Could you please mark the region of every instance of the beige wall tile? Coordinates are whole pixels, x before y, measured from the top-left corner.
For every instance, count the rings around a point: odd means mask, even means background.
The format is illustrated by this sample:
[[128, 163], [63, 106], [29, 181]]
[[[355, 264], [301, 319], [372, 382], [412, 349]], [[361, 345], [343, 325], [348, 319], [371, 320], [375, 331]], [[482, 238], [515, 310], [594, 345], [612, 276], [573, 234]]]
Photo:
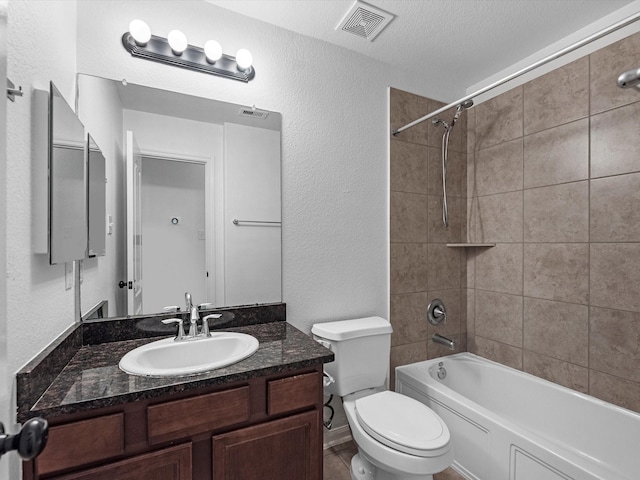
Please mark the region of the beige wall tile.
[[[494, 247], [480, 250], [476, 252], [476, 263], [475, 282], [476, 288], [497, 292], [521, 295], [523, 291], [522, 275], [523, 271], [523, 244], [498, 244]], [[475, 300], [479, 305], [479, 299]]]
[[539, 244], [524, 244], [524, 295], [530, 297], [563, 301], [571, 303], [587, 304], [589, 295], [589, 244], [559, 244], [543, 243]]
[[466, 202], [467, 235], [466, 240], [471, 243], [479, 242], [480, 240], [478, 233], [479, 230], [476, 224], [478, 218], [480, 205], [479, 199], [480, 197], [474, 197], [472, 198], [468, 198]]
[[468, 248], [466, 254], [466, 281], [463, 285], [471, 289], [475, 288], [475, 261], [476, 255], [478, 251], [483, 251], [483, 248]]
[[460, 288], [460, 281], [461, 249], [448, 247], [444, 244], [428, 244], [427, 250], [428, 270], [429, 271], [427, 285], [429, 291]]
[[591, 368], [636, 382], [640, 382], [640, 344], [638, 340], [640, 329], [640, 313], [591, 307], [590, 324], [589, 364]]
[[390, 309], [391, 323], [393, 328], [392, 341], [392, 346], [408, 344], [427, 340], [427, 313], [428, 297], [426, 292], [420, 292], [418, 293], [391, 295], [390, 302]]
[[428, 243], [458, 243], [463, 240], [462, 233], [462, 224], [465, 218], [464, 207], [466, 203], [465, 199], [454, 197], [447, 197], [448, 215], [448, 225], [446, 228], [443, 222], [442, 203], [443, 200], [441, 196], [428, 195]]
[[499, 95], [475, 107], [475, 146], [476, 150], [499, 144], [523, 136], [523, 95], [522, 87], [517, 87], [509, 91]]
[[591, 117], [591, 178], [640, 171], [640, 134], [640, 102], [629, 105], [605, 112]]
[[[466, 153], [450, 151], [447, 158], [447, 164], [446, 187], [448, 196], [462, 197], [466, 197]], [[443, 190], [442, 173], [442, 154], [440, 148], [429, 147], [428, 171], [429, 179], [427, 193], [434, 195], [442, 195]]]
[[591, 244], [591, 270], [590, 275], [591, 305], [610, 308], [640, 312], [640, 243], [606, 243], [602, 244]]
[[524, 242], [589, 242], [589, 185], [587, 181], [545, 187], [536, 188], [524, 191]]
[[523, 366], [522, 353], [522, 349], [517, 347], [512, 346], [501, 343], [476, 335], [474, 339], [474, 353], [480, 356], [508, 366], [522, 371]]
[[511, 295], [480, 290], [476, 290], [476, 302], [475, 335], [507, 344], [518, 347], [522, 347], [523, 315], [523, 297], [518, 295]]
[[471, 108], [466, 111], [467, 119], [467, 154], [470, 155], [476, 150], [476, 134], [475, 130], [476, 118], [476, 108]]
[[392, 141], [390, 148], [390, 190], [397, 191], [426, 194], [428, 183], [428, 147], [421, 145], [398, 141]]
[[[390, 122], [392, 131], [405, 125], [425, 115], [431, 111], [429, 99], [421, 96], [393, 88], [390, 88]], [[431, 122], [426, 121], [404, 131], [395, 137], [391, 136], [392, 140], [428, 145], [428, 132]]]
[[589, 372], [587, 368], [581, 366], [566, 362], [525, 350], [524, 353], [524, 371], [528, 373], [544, 379], [584, 393], [588, 393], [589, 387]]
[[462, 330], [462, 298], [463, 290], [459, 289], [451, 289], [447, 290], [442, 290], [430, 291], [427, 293], [428, 297], [428, 304], [435, 299], [440, 299], [444, 303], [446, 311], [446, 321], [438, 325], [433, 325], [428, 322], [427, 317], [426, 308], [424, 311], [424, 318], [427, 325], [427, 334], [429, 339], [435, 333], [447, 336], [460, 333]]
[[592, 242], [640, 242], [640, 173], [591, 180], [590, 205], [591, 210], [590, 221], [590, 237]]
[[586, 118], [524, 137], [524, 187], [527, 188], [557, 184], [588, 179], [589, 175], [589, 120]]
[[410, 243], [404, 244], [391, 243], [390, 248], [390, 290], [392, 294], [423, 292], [427, 290], [427, 244]]
[[480, 197], [477, 200], [477, 208], [473, 210], [474, 218], [473, 225], [475, 226], [477, 242], [522, 242], [523, 238], [523, 194], [521, 190], [515, 192], [511, 192]]
[[640, 413], [640, 384], [593, 370], [590, 370], [590, 385], [589, 394], [606, 401]]
[[390, 232], [391, 242], [426, 242], [427, 238], [427, 227], [428, 199], [426, 195], [400, 192], [391, 192], [390, 197]]
[[405, 365], [426, 360], [428, 360], [427, 353], [426, 340], [414, 343], [391, 347], [390, 362], [390, 378], [389, 387], [395, 387], [395, 368], [398, 366]]
[[475, 152], [475, 163], [472, 170], [474, 175], [473, 184], [473, 195], [481, 196], [523, 189], [523, 142], [522, 137], [514, 140]]
[[640, 63], [640, 33], [636, 33], [597, 51], [590, 55], [591, 67], [590, 79], [591, 83], [591, 108], [592, 114], [630, 103], [640, 101], [640, 90], [633, 88], [622, 89], [617, 86], [617, 79], [618, 75], [630, 69], [636, 69]]
[[587, 116], [589, 111], [589, 57], [583, 57], [533, 80], [523, 85], [524, 97], [524, 133], [528, 134], [551, 128]]
[[467, 309], [467, 313], [466, 317], [467, 321], [467, 332], [472, 335], [475, 335], [475, 301], [476, 289], [466, 289], [467, 300], [466, 305]]
[[[589, 322], [589, 311], [588, 306], [524, 297], [524, 348], [546, 356], [584, 366], [588, 366]], [[586, 381], [583, 386], [587, 387]]]

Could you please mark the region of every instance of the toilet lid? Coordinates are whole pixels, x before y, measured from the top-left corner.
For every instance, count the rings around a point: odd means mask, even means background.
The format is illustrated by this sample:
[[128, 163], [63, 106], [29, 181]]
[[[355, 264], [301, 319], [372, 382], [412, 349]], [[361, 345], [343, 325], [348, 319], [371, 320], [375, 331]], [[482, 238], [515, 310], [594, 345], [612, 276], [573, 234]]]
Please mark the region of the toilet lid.
[[425, 405], [412, 398], [390, 391], [385, 391], [357, 399], [355, 405], [357, 420], [366, 432], [380, 442], [394, 449], [414, 455], [426, 457], [438, 456], [448, 449], [450, 438], [449, 430], [438, 415]]

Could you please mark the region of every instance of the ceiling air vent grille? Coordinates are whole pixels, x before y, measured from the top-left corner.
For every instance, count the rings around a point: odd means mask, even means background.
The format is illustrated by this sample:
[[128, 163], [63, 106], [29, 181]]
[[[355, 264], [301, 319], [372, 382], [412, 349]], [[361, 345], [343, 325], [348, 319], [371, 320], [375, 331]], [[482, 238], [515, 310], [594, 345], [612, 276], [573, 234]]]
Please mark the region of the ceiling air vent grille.
[[341, 30], [353, 34], [371, 41], [391, 22], [395, 16], [391, 14], [360, 1], [356, 1], [352, 7], [337, 27], [336, 30]]
[[253, 108], [245, 107], [241, 107], [238, 115], [245, 117], [250, 117], [263, 120], [266, 119], [269, 113], [268, 111], [261, 110]]

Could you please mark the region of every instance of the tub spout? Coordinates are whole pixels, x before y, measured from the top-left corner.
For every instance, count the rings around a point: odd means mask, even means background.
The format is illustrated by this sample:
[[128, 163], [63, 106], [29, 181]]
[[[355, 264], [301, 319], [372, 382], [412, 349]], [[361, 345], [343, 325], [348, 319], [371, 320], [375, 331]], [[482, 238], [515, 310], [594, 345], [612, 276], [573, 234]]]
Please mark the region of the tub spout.
[[432, 337], [432, 341], [439, 344], [443, 345], [450, 349], [452, 351], [456, 349], [456, 344], [454, 340], [448, 338], [435, 333]]

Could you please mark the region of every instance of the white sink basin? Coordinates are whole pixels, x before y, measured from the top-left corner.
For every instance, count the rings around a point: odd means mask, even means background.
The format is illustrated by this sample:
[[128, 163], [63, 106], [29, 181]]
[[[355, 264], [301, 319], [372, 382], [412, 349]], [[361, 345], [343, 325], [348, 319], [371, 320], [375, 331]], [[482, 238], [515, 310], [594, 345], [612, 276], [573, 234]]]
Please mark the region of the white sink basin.
[[155, 377], [192, 375], [227, 366], [242, 360], [250, 356], [258, 349], [259, 343], [255, 337], [246, 334], [229, 332], [212, 332], [210, 337], [200, 337], [178, 341], [171, 338], [161, 340], [144, 345], [133, 350], [124, 355], [119, 363], [120, 369], [129, 374]]

